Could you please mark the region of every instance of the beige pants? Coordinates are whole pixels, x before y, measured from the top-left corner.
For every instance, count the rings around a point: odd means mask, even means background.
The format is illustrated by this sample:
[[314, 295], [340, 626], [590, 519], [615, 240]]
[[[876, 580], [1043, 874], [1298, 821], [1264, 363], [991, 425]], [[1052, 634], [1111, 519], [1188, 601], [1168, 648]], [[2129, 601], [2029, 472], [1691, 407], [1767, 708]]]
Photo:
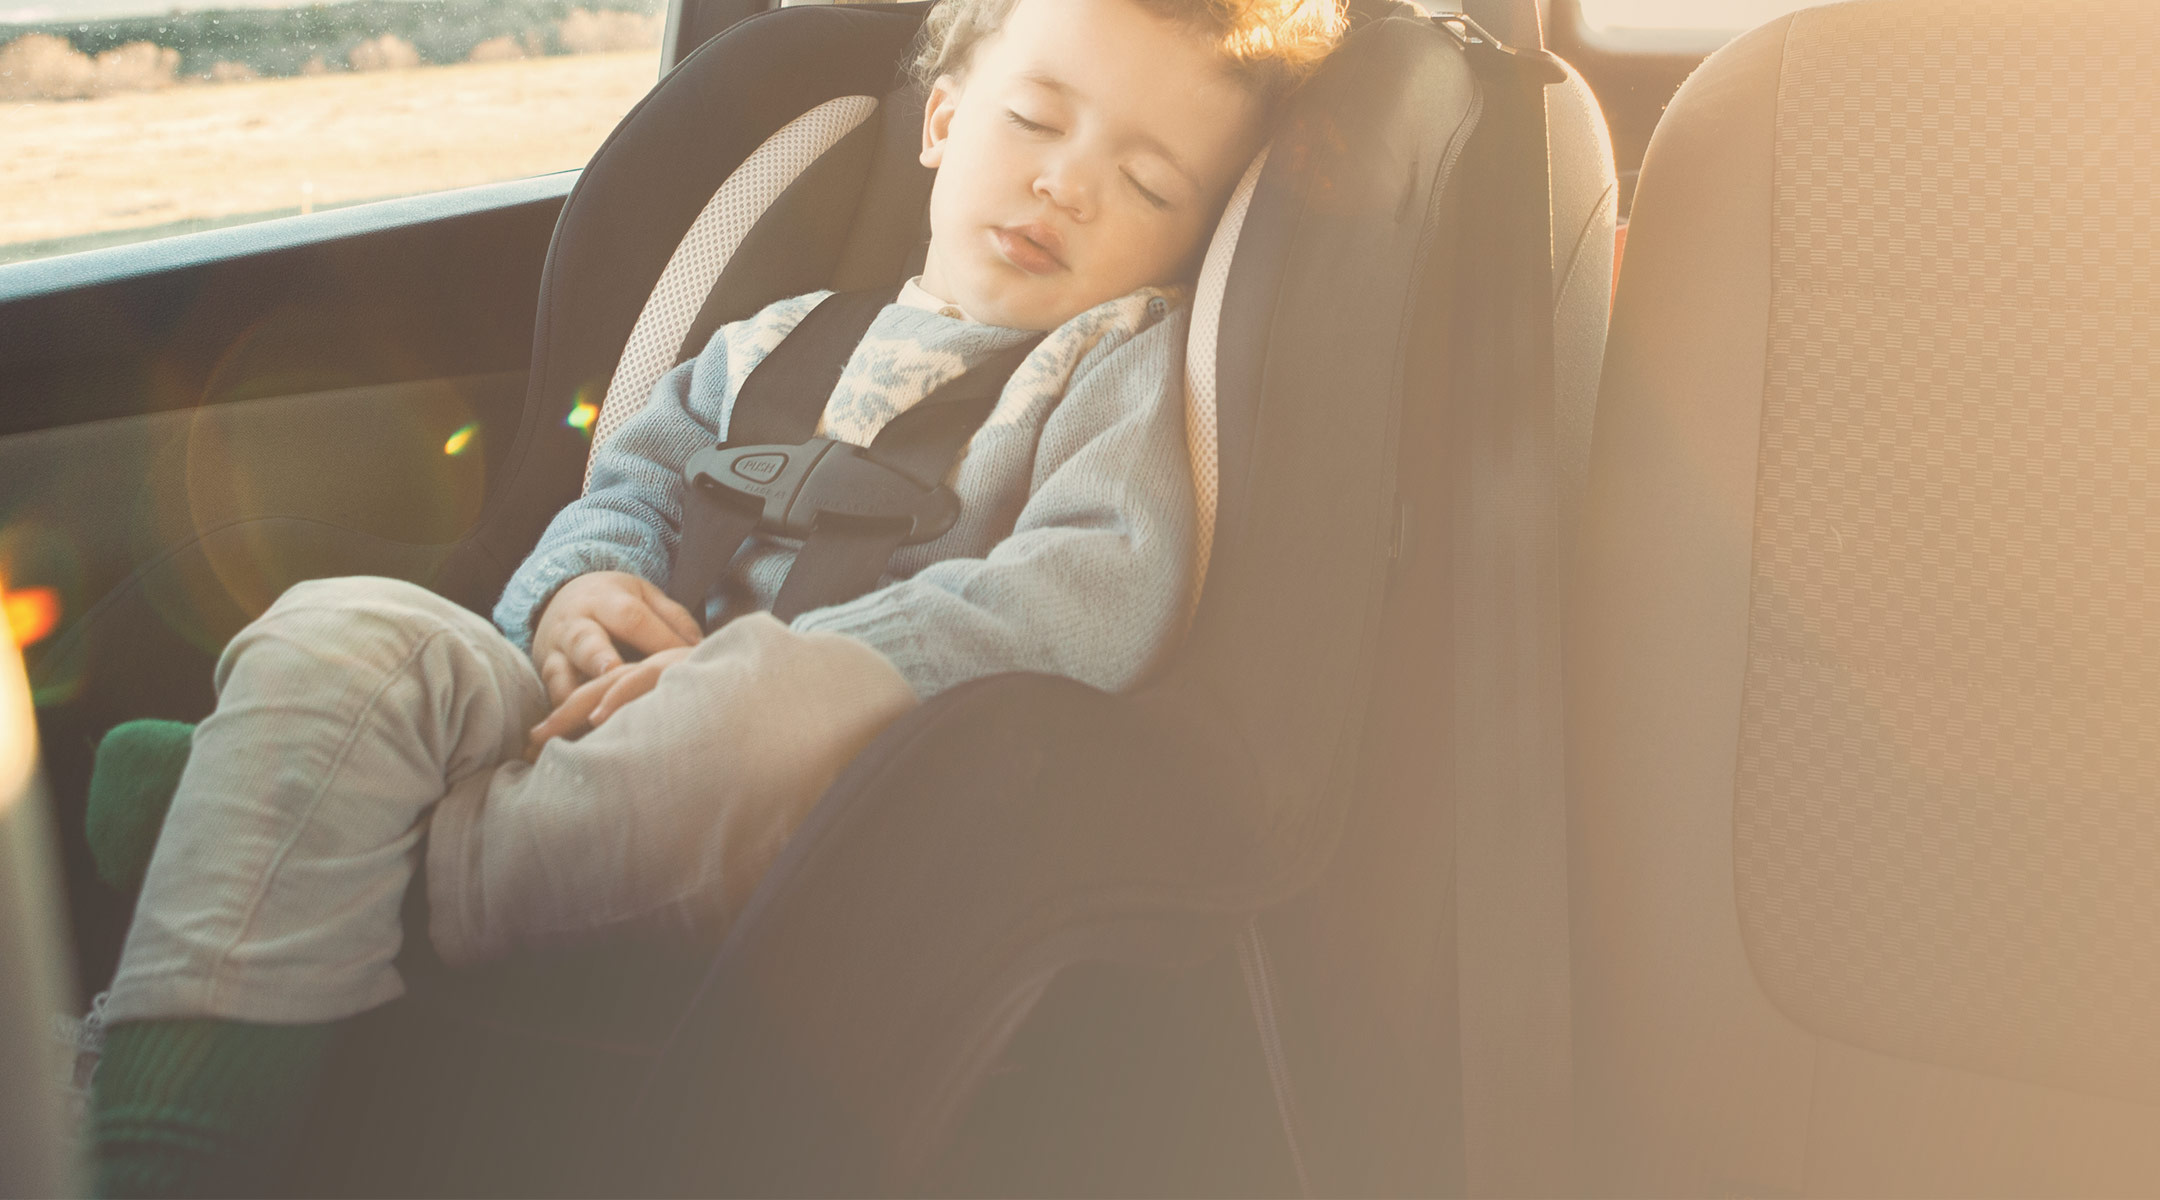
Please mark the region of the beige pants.
[[267, 1022], [314, 1022], [350, 1016], [399, 996], [400, 903], [421, 854], [427, 853], [431, 941], [452, 965], [484, 961], [517, 949], [589, 941], [621, 930], [712, 936], [739, 912], [767, 865], [843, 764], [916, 699], [882, 655], [844, 636], [796, 633], [762, 613], [732, 623], [662, 675], [656, 688], [577, 741], [553, 741], [531, 766], [521, 759], [528, 731], [549, 709], [546, 693], [528, 658], [481, 617], [413, 585], [374, 577], [302, 583], [236, 637], [217, 664], [217, 710], [202, 723], [145, 883], [107, 1009], [110, 1020], [210, 1016]]

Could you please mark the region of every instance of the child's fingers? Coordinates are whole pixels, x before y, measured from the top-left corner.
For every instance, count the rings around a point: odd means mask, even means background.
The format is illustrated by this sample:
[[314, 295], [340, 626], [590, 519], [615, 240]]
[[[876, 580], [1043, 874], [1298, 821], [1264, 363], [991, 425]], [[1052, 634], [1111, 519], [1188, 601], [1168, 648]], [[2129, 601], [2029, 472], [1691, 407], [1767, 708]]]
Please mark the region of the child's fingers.
[[601, 607], [598, 615], [608, 634], [645, 654], [651, 654], [693, 643], [696, 639], [686, 639], [658, 614], [641, 593], [624, 592]]
[[579, 678], [568, 657], [561, 650], [549, 653], [540, 666], [539, 673], [552, 705], [560, 705], [578, 685]]
[[593, 618], [581, 618], [573, 623], [563, 639], [563, 649], [583, 679], [596, 678], [622, 665], [622, 659], [609, 635], [609, 631]]
[[646, 660], [621, 673], [607, 690], [604, 697], [590, 715], [590, 726], [596, 729], [629, 702], [652, 690], [659, 678], [661, 666], [652, 660]]
[[650, 609], [682, 639], [681, 645], [693, 646], [703, 639], [703, 632], [697, 617], [666, 594], [665, 590], [647, 581], [642, 581]]
[[590, 727], [590, 715], [606, 696], [608, 690], [617, 680], [602, 678], [588, 681], [578, 687], [529, 733], [526, 756], [529, 761], [534, 759], [547, 741], [580, 733]]

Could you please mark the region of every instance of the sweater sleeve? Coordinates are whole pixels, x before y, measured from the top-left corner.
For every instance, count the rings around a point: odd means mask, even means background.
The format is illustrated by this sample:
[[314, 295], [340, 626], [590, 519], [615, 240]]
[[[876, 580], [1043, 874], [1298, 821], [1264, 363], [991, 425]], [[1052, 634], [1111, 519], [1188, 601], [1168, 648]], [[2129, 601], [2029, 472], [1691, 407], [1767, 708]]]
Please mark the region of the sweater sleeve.
[[595, 571], [623, 571], [665, 587], [681, 533], [683, 472], [690, 456], [720, 440], [740, 381], [825, 293], [815, 293], [772, 304], [751, 318], [722, 327], [699, 355], [671, 369], [655, 386], [641, 409], [592, 454], [590, 482], [585, 494], [556, 514], [530, 555], [512, 575], [492, 617], [511, 642], [528, 651], [539, 615], [560, 587], [574, 577]]
[[793, 623], [797, 631], [845, 633], [883, 653], [922, 699], [981, 676], [1011, 671], [1054, 672], [1112, 692], [1132, 686], [1174, 641], [1182, 628], [1193, 574], [1196, 516], [1184, 432], [1182, 356], [1188, 314], [1183, 308], [1081, 364], [1040, 439], [1029, 495], [1012, 532], [984, 557], [940, 560], [912, 576], [849, 602], [804, 614]]

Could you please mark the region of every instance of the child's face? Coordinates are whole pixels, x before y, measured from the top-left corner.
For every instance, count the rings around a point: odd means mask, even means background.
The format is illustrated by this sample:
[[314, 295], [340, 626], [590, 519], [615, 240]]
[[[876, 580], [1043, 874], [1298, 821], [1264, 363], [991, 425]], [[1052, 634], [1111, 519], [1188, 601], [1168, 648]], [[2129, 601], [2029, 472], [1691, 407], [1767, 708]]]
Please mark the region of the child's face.
[[932, 234], [923, 285], [980, 321], [1027, 329], [1052, 329], [1078, 313], [1145, 285], [1174, 281], [1212, 229], [1221, 206], [1258, 144], [1261, 106], [1202, 37], [1127, 0], [1019, 0], [1000, 30], [978, 43], [961, 77], [941, 77], [927, 102], [921, 162], [939, 169], [930, 204]]

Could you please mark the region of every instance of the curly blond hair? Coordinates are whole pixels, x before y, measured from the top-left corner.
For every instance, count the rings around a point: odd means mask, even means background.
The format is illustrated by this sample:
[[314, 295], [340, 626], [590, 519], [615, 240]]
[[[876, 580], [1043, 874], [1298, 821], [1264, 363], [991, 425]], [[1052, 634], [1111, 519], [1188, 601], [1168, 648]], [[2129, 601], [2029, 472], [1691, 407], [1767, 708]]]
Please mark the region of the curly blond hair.
[[[1135, 0], [1150, 12], [1187, 25], [1216, 44], [1232, 73], [1270, 106], [1300, 84], [1341, 41], [1346, 24], [1342, 0]], [[1001, 26], [1019, 0], [944, 0], [929, 12], [916, 45], [915, 75], [927, 87], [943, 75], [961, 75], [977, 45]]]

